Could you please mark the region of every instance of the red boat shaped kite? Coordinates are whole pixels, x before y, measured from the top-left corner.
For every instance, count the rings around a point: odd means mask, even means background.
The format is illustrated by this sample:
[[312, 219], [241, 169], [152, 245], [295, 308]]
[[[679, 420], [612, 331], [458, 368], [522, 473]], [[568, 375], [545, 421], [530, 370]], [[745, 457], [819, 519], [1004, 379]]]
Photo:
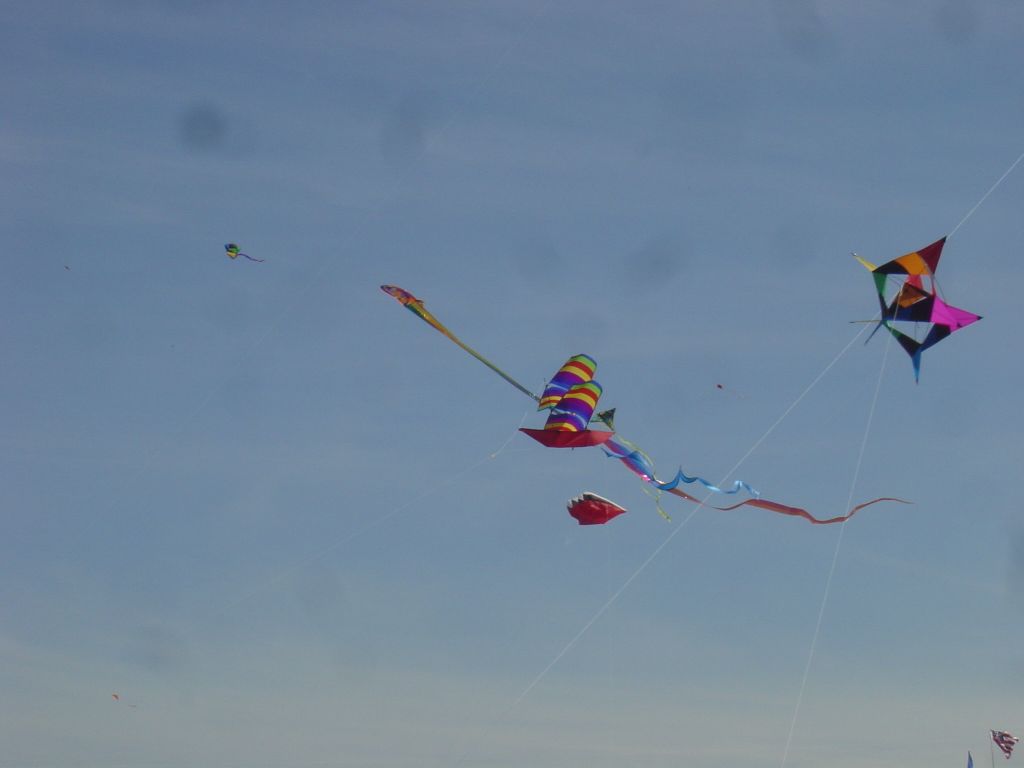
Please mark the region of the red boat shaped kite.
[[627, 510], [609, 500], [591, 492], [584, 492], [581, 496], [572, 498], [567, 504], [567, 509], [570, 515], [578, 521], [580, 525], [587, 525], [604, 524], [627, 511]]

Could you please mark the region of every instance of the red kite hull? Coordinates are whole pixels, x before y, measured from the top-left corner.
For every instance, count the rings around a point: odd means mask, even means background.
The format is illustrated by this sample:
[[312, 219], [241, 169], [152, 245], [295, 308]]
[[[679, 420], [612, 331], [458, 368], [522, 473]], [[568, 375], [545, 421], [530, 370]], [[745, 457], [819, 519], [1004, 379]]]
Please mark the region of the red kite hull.
[[571, 499], [567, 504], [567, 508], [570, 515], [577, 520], [580, 525], [594, 525], [605, 524], [617, 516], [628, 511], [609, 500], [590, 492], [585, 492], [582, 496]]
[[568, 431], [523, 428], [519, 430], [547, 447], [560, 448], [572, 448], [593, 446], [603, 444], [613, 436], [614, 432], [585, 430], [577, 432]]

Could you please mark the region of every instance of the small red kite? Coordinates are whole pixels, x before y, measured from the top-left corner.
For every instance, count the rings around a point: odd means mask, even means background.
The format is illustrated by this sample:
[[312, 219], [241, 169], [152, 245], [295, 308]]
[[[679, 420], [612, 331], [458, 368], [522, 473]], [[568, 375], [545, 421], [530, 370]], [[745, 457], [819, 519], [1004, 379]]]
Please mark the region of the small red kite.
[[581, 496], [575, 497], [568, 502], [567, 507], [569, 514], [577, 520], [580, 525], [591, 525], [604, 524], [627, 511], [626, 509], [609, 500], [591, 492], [584, 492]]

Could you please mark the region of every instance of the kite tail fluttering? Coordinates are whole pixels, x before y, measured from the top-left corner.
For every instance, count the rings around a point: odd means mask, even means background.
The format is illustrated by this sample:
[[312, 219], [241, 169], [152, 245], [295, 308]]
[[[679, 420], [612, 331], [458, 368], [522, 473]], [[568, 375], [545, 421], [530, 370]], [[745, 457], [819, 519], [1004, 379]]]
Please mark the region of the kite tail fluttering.
[[760, 496], [760, 492], [742, 480], [736, 480], [728, 490], [719, 487], [699, 476], [693, 477], [687, 476], [680, 467], [672, 480], [665, 482], [657, 480], [653, 463], [648, 455], [624, 438], [619, 437], [608, 440], [602, 448], [609, 457], [618, 459], [640, 477], [662, 491], [670, 491], [682, 483], [690, 484], [698, 483], [712, 493], [731, 495], [743, 491], [756, 498]]
[[242, 256], [250, 261], [263, 263], [266, 259], [255, 258], [241, 251], [238, 245], [233, 243], [225, 244], [225, 251], [227, 256], [232, 259], [237, 259], [238, 256]]
[[[821, 525], [841, 523], [851, 518], [862, 509], [880, 502], [888, 501], [906, 504], [912, 503], [893, 497], [881, 497], [859, 504], [845, 514], [828, 518], [818, 518], [805, 509], [761, 498], [759, 492], [743, 481], [737, 480], [728, 491], [712, 485], [701, 478], [689, 478], [680, 469], [673, 481], [663, 482], [656, 477], [653, 463], [648, 455], [628, 441], [616, 435], [601, 447], [609, 457], [618, 459], [645, 482], [661, 492], [667, 492], [692, 503], [706, 504], [699, 499], [678, 487], [680, 482], [692, 483], [698, 482], [711, 492], [722, 494], [735, 494], [742, 489], [754, 497], [726, 507], [711, 507], [719, 511], [731, 511], [744, 506], [751, 506], [790, 516], [803, 518], [814, 525]], [[658, 505], [659, 513], [668, 517]]]
[[[549, 382], [541, 396], [536, 395], [498, 367], [460, 340], [423, 306], [423, 302], [404, 289], [391, 285], [382, 285], [381, 289], [454, 343], [484, 364], [521, 392], [538, 403], [538, 410], [550, 410], [544, 429], [521, 429], [524, 433], [548, 447], [567, 448], [601, 445], [607, 456], [618, 459], [652, 488], [643, 490], [653, 497], [659, 513], [667, 520], [671, 519], [660, 506], [659, 499], [663, 492], [703, 506], [705, 502], [682, 490], [680, 484], [698, 484], [711, 493], [733, 495], [742, 491], [753, 497], [727, 507], [711, 507], [723, 511], [729, 511], [744, 506], [752, 506], [785, 515], [799, 517], [819, 525], [845, 522], [861, 509], [883, 501], [893, 501], [906, 504], [911, 502], [889, 497], [878, 498], [858, 505], [844, 515], [828, 518], [817, 518], [805, 509], [762, 499], [758, 491], [744, 481], [735, 480], [730, 488], [722, 488], [698, 476], [689, 477], [680, 468], [672, 480], [665, 482], [656, 477], [654, 463], [644, 451], [616, 433], [614, 425], [615, 408], [595, 413], [603, 388], [593, 379], [597, 363], [587, 355], [575, 355], [566, 362]], [[602, 422], [609, 430], [590, 430], [589, 425], [594, 422]], [[608, 501], [592, 494], [603, 503]], [[585, 493], [582, 501], [589, 501]]]
[[819, 518], [815, 517], [805, 509], [782, 504], [759, 498], [749, 499], [727, 507], [712, 507], [720, 511], [730, 511], [743, 506], [751, 506], [764, 509], [788, 516], [801, 517], [816, 525], [824, 525], [842, 523], [848, 520], [861, 510], [869, 506], [882, 502], [891, 502], [903, 504], [911, 504], [912, 502], [893, 497], [881, 497], [856, 505], [845, 514], [829, 518]]

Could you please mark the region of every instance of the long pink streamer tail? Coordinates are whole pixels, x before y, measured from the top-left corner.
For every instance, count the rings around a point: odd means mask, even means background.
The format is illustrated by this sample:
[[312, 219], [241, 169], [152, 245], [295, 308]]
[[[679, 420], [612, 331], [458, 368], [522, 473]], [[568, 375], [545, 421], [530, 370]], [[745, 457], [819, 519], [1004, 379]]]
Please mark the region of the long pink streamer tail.
[[[824, 525], [844, 522], [852, 517], [861, 510], [874, 504], [887, 501], [903, 504], [913, 504], [908, 501], [894, 497], [881, 497], [856, 505], [847, 514], [828, 518], [818, 518], [805, 509], [763, 499], [748, 499], [733, 505], [725, 507], [711, 507], [719, 511], [731, 511], [744, 506], [751, 506], [771, 511], [780, 514], [803, 518], [815, 525]], [[696, 503], [701, 503], [699, 499], [677, 488], [667, 492]]]

